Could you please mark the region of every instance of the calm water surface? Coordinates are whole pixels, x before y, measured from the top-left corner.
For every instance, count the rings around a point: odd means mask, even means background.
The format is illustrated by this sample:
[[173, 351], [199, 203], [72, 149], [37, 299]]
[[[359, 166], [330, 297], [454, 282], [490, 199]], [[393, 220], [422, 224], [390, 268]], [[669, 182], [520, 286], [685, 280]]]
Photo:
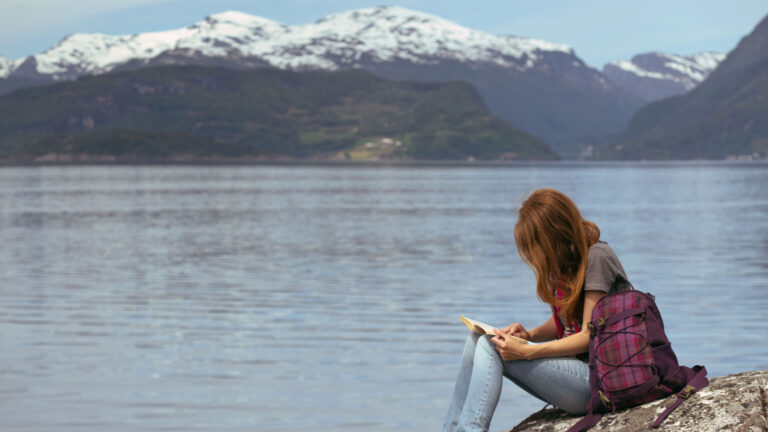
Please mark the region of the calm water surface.
[[[682, 364], [705, 364], [713, 376], [768, 367], [768, 164], [571, 164], [564, 163], [506, 167], [146, 166], [10, 167], [0, 168], [0, 431], [305, 431], [438, 431], [448, 402], [466, 332], [458, 317], [464, 313], [498, 326], [518, 321], [533, 326], [546, 319], [548, 308], [535, 299], [533, 275], [516, 254], [512, 231], [521, 197], [539, 187], [555, 187], [570, 195], [618, 254], [633, 285], [656, 295], [670, 337]], [[492, 429], [506, 430], [542, 405], [507, 381]]]

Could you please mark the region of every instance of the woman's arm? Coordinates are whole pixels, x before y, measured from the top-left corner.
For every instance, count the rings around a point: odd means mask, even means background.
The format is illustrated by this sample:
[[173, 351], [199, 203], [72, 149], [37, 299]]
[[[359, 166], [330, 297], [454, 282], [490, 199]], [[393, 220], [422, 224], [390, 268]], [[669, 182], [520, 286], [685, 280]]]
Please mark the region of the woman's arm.
[[[580, 332], [571, 336], [558, 340], [534, 345], [522, 344], [511, 339], [505, 338], [505, 333], [497, 332], [495, 337], [490, 340], [494, 343], [504, 360], [531, 359], [550, 357], [558, 357], [572, 355], [582, 353], [588, 351], [589, 337], [589, 331], [587, 325], [590, 319], [594, 306], [606, 293], [602, 291], [589, 290], [585, 292], [584, 308], [583, 313], [584, 317], [582, 327]], [[548, 324], [548, 322], [533, 330], [536, 330]]]
[[553, 316], [550, 316], [549, 320], [539, 326], [535, 328], [529, 332], [530, 336], [530, 341], [537, 342], [544, 342], [551, 341], [557, 338], [557, 328]]

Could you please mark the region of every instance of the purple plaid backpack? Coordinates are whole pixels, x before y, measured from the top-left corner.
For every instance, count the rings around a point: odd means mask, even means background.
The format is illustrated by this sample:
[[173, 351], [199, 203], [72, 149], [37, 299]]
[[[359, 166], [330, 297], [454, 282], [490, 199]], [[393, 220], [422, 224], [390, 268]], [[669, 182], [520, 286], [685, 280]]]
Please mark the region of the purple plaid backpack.
[[664, 331], [663, 322], [652, 295], [634, 290], [627, 290], [607, 294], [597, 302], [593, 310], [591, 320], [588, 326], [590, 331], [589, 358], [591, 395], [588, 407], [589, 413], [567, 432], [584, 432], [597, 424], [603, 414], [638, 405], [677, 393], [677, 400], [666, 409], [651, 426], [658, 427], [667, 416], [693, 393], [709, 384], [704, 366], [687, 367], [680, 366]]

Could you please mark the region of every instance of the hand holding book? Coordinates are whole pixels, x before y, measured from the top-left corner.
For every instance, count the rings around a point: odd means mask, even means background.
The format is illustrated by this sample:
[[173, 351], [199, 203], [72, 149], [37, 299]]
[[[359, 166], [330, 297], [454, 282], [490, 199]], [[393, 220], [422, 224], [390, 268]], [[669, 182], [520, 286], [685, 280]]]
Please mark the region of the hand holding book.
[[[471, 331], [481, 334], [486, 334], [496, 336], [496, 331], [497, 329], [487, 324], [468, 318], [464, 316], [461, 316], [461, 321], [465, 323]], [[527, 344], [528, 342], [527, 340], [514, 336], [510, 334], [505, 334], [505, 338], [512, 339], [520, 343]]]
[[534, 341], [532, 335], [519, 323], [515, 323], [498, 330], [502, 333], [510, 335], [530, 341]]

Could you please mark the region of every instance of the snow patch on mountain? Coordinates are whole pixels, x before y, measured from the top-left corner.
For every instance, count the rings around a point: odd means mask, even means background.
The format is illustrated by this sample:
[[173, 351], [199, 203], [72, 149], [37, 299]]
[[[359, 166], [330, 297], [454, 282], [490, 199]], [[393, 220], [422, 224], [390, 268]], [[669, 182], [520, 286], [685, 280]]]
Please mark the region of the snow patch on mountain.
[[0, 78], [7, 78], [9, 75], [11, 71], [12, 65], [12, 61], [1, 55], [0, 56]]
[[726, 58], [727, 54], [715, 52], [702, 52], [686, 57], [703, 68], [714, 69]]
[[665, 74], [658, 72], [652, 72], [641, 68], [636, 65], [630, 61], [625, 60], [609, 63], [624, 71], [629, 72], [641, 77], [659, 79], [665, 79]]
[[513, 36], [497, 36], [467, 28], [435, 16], [395, 6], [386, 6], [348, 11], [330, 15], [312, 24], [289, 26], [267, 19], [235, 11], [227, 11], [208, 16], [203, 20], [183, 29], [117, 36], [96, 33], [69, 35], [44, 53], [33, 56], [38, 72], [61, 80], [84, 74], [100, 74], [133, 60], [148, 61], [164, 53], [191, 56], [216, 57], [250, 57], [260, 59], [275, 67], [287, 69], [336, 69], [342, 66], [354, 66], [365, 58], [375, 61], [404, 60], [417, 63], [433, 63], [447, 59], [460, 61], [487, 62], [524, 69], [535, 66], [545, 52], [560, 52], [573, 55], [573, 50], [566, 45]]
[[52, 75], [56, 79], [62, 78], [62, 74], [70, 75], [73, 71], [81, 74], [95, 74], [107, 72], [116, 66], [132, 60], [148, 60], [171, 50], [187, 50], [210, 56], [225, 56], [233, 49], [243, 46], [258, 48], [265, 37], [284, 32], [285, 26], [270, 20], [234, 11], [228, 11], [209, 16], [204, 20], [182, 29], [117, 36], [96, 33], [71, 35], [64, 38], [56, 45], [42, 54], [34, 56], [39, 73]]
[[[564, 45], [524, 38], [497, 36], [464, 27], [436, 16], [399, 7], [390, 6], [355, 10], [330, 15], [312, 24], [295, 26], [275, 43], [272, 52], [260, 54], [274, 66], [292, 68], [311, 66], [334, 68], [327, 60], [333, 58], [344, 63], [354, 63], [366, 55], [378, 61], [406, 60], [416, 63], [428, 63], [446, 59], [461, 61], [490, 62], [506, 66], [519, 64], [522, 60], [526, 67], [532, 66], [538, 58], [538, 51], [560, 51], [572, 54], [572, 49]], [[300, 55], [291, 55], [295, 50], [307, 49]]]
[[704, 52], [685, 57], [682, 57], [668, 54], [664, 55], [670, 60], [664, 66], [679, 72], [683, 75], [689, 77], [698, 83], [704, 80], [709, 74], [713, 70], [725, 59], [727, 54], [711, 52]]
[[655, 52], [637, 55], [629, 61], [620, 61], [609, 63], [604, 69], [607, 73], [611, 66], [640, 77], [671, 81], [682, 84], [686, 90], [690, 90], [707, 77], [727, 55], [710, 51], [686, 56], [681, 56], [673, 54]]

